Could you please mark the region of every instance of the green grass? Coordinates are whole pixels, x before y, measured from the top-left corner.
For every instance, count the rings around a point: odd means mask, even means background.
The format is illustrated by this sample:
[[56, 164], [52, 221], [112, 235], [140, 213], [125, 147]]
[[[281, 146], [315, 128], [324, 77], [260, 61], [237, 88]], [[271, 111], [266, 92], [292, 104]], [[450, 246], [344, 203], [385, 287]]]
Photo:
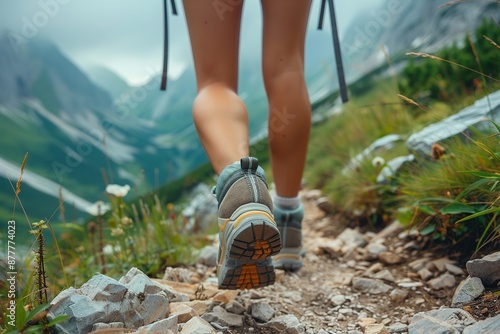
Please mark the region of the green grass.
[[[380, 169], [372, 165], [371, 161], [376, 155], [387, 161], [396, 156], [409, 154], [404, 144], [406, 138], [430, 124], [441, 120], [468, 106], [478, 99], [500, 88], [499, 83], [492, 79], [481, 89], [460, 90], [455, 87], [449, 92], [441, 91], [441, 98], [429, 98], [413, 103], [400, 94], [401, 81], [409, 83], [405, 72], [400, 76], [385, 77], [377, 80], [378, 74], [388, 70], [389, 64], [376, 69], [366, 77], [350, 86], [352, 100], [345, 105], [342, 113], [314, 127], [311, 137], [306, 172], [306, 177], [312, 187], [321, 188], [331, 199], [338, 213], [353, 220], [362, 225], [382, 225], [398, 218], [419, 229], [438, 242], [464, 247], [463, 251], [468, 254], [484, 247], [495, 247], [500, 237], [497, 223], [499, 198], [498, 189], [498, 132], [491, 138], [486, 138], [488, 134], [477, 134], [475, 141], [447, 142], [445, 146], [448, 154], [441, 160], [420, 159], [405, 172], [395, 176], [386, 184], [379, 184], [375, 181]], [[377, 139], [388, 134], [398, 134], [404, 140], [389, 150], [375, 152], [351, 171], [345, 173], [345, 168], [352, 159]], [[433, 67], [437, 76], [449, 73], [449, 66], [460, 66], [447, 63], [446, 66], [438, 65]], [[428, 88], [423, 81], [420, 86], [412, 80], [412, 90], [425, 92]], [[492, 45], [486, 45], [480, 40], [482, 47], [492, 47], [498, 58], [499, 51]], [[483, 62], [482, 70], [491, 74], [487, 62]], [[419, 76], [419, 68], [413, 67], [412, 74]], [[438, 62], [437, 58], [425, 61]], [[466, 47], [459, 52], [468, 52]], [[436, 199], [427, 203], [428, 198]]]
[[400, 176], [402, 180], [400, 189], [401, 193], [402, 206], [413, 210], [413, 216], [400, 217], [402, 222], [421, 230], [423, 234], [431, 236], [434, 240], [450, 242], [454, 245], [460, 245], [462, 253], [470, 253], [480, 250], [483, 246], [494, 247], [500, 238], [497, 222], [500, 211], [500, 157], [498, 151], [491, 151], [490, 147], [498, 149], [498, 139], [499, 133], [493, 136], [483, 135], [479, 140], [457, 141], [450, 142], [446, 148], [446, 154], [441, 159], [431, 162], [427, 161], [418, 168], [408, 171]]

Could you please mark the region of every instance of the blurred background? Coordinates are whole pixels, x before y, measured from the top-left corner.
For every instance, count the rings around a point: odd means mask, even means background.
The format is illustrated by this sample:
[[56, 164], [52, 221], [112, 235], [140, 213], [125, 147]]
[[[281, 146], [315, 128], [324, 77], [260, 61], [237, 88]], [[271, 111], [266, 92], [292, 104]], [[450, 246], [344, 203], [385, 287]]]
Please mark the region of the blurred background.
[[[170, 31], [170, 53], [168, 87], [166, 93], [159, 90], [163, 43], [162, 1], [114, 0], [101, 1], [93, 0], [1, 0], [0, 9], [0, 213], [3, 222], [12, 216], [15, 183], [19, 176], [23, 157], [29, 151], [20, 197], [29, 216], [38, 218], [49, 217], [56, 212], [62, 196], [74, 221], [86, 217], [85, 209], [94, 201], [104, 198], [104, 188], [107, 183], [131, 184], [136, 196], [185, 176], [208, 161], [198, 140], [191, 118], [191, 104], [195, 96], [195, 78], [186, 24], [181, 1], [177, 1], [179, 16], [169, 15]], [[452, 6], [439, 7], [447, 1], [439, 0], [400, 1], [396, 0], [336, 0], [335, 4], [347, 82], [351, 84], [361, 82], [376, 69], [379, 76], [384, 77], [388, 59], [395, 60], [392, 71], [400, 71], [408, 61], [400, 58], [407, 52], [432, 52], [454, 44], [463, 45], [465, 32], [474, 32], [484, 18], [499, 18], [499, 3], [495, 1], [479, 1]], [[240, 53], [240, 94], [249, 109], [252, 143], [266, 137], [267, 105], [260, 70], [261, 42], [261, 10], [259, 1], [249, 0], [244, 4]], [[330, 101], [326, 112], [315, 108], [315, 117], [321, 119], [342, 109], [337, 98], [337, 76], [330, 29], [327, 20], [323, 31], [317, 31], [320, 1], [313, 0], [306, 42], [306, 75], [312, 105]], [[23, 217], [22, 211], [18, 205], [13, 217]], [[173, 200], [167, 193], [165, 201]]]

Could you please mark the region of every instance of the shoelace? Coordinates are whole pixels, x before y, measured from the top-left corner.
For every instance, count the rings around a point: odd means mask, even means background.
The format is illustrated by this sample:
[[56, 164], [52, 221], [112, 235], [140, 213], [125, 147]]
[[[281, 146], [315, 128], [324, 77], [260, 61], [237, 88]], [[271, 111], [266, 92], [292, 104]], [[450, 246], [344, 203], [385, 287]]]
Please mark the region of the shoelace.
[[[348, 97], [344, 71], [339, 40], [334, 5], [333, 0], [328, 0], [333, 44], [338, 76], [340, 93], [343, 104], [348, 101]], [[163, 67], [161, 85], [160, 89], [164, 91], [166, 90], [167, 78], [168, 56], [168, 0], [164, 0], [164, 48]], [[326, 0], [322, 0], [320, 10], [320, 15], [318, 25], [318, 30], [322, 30], [324, 15], [326, 8]], [[173, 15], [177, 15], [175, 0], [170, 0]]]

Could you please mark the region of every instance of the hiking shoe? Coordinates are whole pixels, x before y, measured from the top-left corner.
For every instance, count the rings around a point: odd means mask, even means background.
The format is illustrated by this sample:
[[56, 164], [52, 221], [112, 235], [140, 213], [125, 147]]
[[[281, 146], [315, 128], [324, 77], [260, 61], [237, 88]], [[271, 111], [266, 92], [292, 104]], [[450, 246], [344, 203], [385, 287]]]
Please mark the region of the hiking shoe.
[[302, 266], [302, 257], [305, 255], [302, 247], [302, 238], [301, 227], [304, 214], [304, 209], [302, 203], [298, 207], [292, 210], [284, 209], [274, 205], [274, 216], [281, 236], [282, 248], [281, 252], [277, 255], [273, 257], [273, 262], [275, 267], [281, 269], [289, 271], [294, 271], [299, 270]]
[[228, 166], [224, 169], [220, 175], [215, 188], [215, 194], [218, 200], [219, 250], [217, 270], [219, 289], [247, 289], [261, 287], [275, 283], [275, 274], [271, 256], [278, 254], [281, 248], [280, 235], [272, 214], [272, 200], [267, 187], [264, 170], [258, 166], [258, 159], [250, 157]]

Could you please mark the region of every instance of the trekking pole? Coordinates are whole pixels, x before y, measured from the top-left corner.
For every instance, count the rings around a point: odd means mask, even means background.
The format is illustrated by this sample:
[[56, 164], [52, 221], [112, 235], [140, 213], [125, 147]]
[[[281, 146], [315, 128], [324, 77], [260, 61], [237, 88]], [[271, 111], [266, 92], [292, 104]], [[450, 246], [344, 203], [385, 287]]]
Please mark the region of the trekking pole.
[[[163, 62], [163, 66], [161, 84], [160, 89], [165, 92], [166, 88], [167, 80], [168, 56], [168, 5], [167, 7], [168, 0], [164, 0], [163, 3], [164, 25], [164, 43]], [[170, 0], [172, 9], [173, 15], [177, 15], [177, 11], [175, 3], [175, 0]]]
[[[339, 88], [342, 101], [344, 103], [348, 101], [348, 95], [343, 65], [341, 52], [337, 26], [336, 17], [333, 0], [328, 0], [329, 9], [330, 15], [330, 20], [332, 33], [334, 53], [336, 62], [338, 78], [339, 82]], [[324, 14], [326, 7], [326, 0], [322, 0], [320, 11], [320, 16], [318, 25], [318, 29], [322, 31], [323, 24]]]

